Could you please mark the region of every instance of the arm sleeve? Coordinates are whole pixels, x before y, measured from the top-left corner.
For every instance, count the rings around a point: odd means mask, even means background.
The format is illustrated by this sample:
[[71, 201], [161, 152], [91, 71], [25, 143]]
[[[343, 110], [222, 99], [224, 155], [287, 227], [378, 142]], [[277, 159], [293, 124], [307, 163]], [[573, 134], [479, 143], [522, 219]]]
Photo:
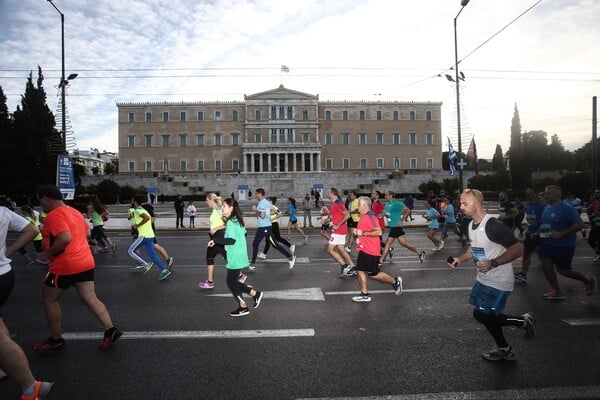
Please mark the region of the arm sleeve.
[[487, 223], [485, 227], [486, 234], [491, 241], [502, 245], [503, 247], [508, 248], [518, 242], [518, 241], [514, 234], [509, 227], [500, 221], [495, 218], [490, 218]]

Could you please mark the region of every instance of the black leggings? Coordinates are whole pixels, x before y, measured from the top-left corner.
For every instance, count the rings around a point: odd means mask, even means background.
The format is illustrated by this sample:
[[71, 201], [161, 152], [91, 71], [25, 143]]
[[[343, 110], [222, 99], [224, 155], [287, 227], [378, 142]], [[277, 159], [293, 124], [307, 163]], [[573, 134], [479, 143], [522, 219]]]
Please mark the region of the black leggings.
[[591, 230], [588, 237], [588, 242], [589, 244], [596, 253], [596, 254], [600, 255], [600, 228], [596, 227], [595, 227], [591, 229]]
[[[272, 222], [272, 238], [276, 241], [283, 244], [289, 248], [290, 248], [291, 244], [288, 240], [283, 238], [281, 235], [278, 222]], [[266, 240], [263, 252], [265, 254], [267, 254], [271, 246], [271, 240]]]
[[227, 269], [227, 273], [226, 282], [234, 298], [238, 304], [243, 301], [243, 297], [242, 293], [250, 294], [252, 287], [238, 281], [240, 270], [234, 269]]
[[485, 326], [494, 339], [498, 347], [500, 348], [509, 346], [503, 333], [502, 327], [507, 326], [511, 326], [522, 327], [526, 321], [521, 317], [509, 316], [505, 314], [496, 314], [493, 312], [486, 314], [475, 308], [473, 312], [473, 315], [476, 320]]

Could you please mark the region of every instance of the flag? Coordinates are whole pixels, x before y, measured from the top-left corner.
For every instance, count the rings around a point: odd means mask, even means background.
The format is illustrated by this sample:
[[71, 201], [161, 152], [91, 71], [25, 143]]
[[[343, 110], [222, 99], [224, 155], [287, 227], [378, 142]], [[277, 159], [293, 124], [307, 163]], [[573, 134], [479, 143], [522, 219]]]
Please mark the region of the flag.
[[290, 72], [289, 68], [285, 65], [281, 65], [281, 72], [285, 72], [288, 73]]
[[473, 137], [471, 142], [466, 156], [474, 160], [475, 169], [477, 177], [479, 175], [478, 160], [476, 145]]
[[457, 155], [450, 141], [450, 139], [448, 136], [448, 147], [449, 149], [448, 154], [450, 173], [450, 175], [454, 175], [454, 174], [456, 170], [455, 162], [457, 158]]

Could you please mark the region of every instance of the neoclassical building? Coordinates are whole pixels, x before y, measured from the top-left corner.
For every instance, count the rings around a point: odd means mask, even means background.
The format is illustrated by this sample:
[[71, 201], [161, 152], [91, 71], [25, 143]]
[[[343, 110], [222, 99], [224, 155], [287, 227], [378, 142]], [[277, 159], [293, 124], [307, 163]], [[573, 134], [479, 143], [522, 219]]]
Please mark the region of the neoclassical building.
[[185, 174], [189, 175], [215, 173], [300, 173], [326, 171], [396, 171], [401, 170], [440, 171], [442, 166], [441, 102], [351, 101], [319, 101], [319, 96], [280, 87], [272, 90], [244, 96], [244, 101], [117, 103], [119, 131], [119, 173]]

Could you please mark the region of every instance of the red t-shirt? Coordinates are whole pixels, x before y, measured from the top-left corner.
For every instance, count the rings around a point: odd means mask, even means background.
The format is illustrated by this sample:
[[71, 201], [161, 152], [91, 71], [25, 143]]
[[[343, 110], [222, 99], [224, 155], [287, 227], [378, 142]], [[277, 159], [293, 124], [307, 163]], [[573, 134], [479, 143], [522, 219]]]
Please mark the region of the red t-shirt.
[[[381, 251], [380, 236], [359, 236], [357, 240], [356, 250], [374, 256], [381, 256]], [[371, 211], [370, 211], [360, 217], [357, 225], [357, 229], [364, 232], [369, 232], [379, 227], [376, 215]]]
[[376, 200], [378, 201], [373, 202], [371, 208], [375, 215], [376, 215], [380, 228], [383, 229], [385, 228], [385, 221], [383, 215], [384, 215], [385, 205], [381, 200]]
[[[343, 218], [343, 213], [347, 210], [344, 204], [341, 199], [338, 199], [334, 202], [333, 202], [330, 208], [330, 214], [332, 225], [338, 225]], [[346, 235], [348, 232], [347, 224], [341, 224], [337, 230], [332, 229], [332, 233], [343, 235]]]
[[95, 268], [95, 262], [89, 247], [87, 239], [87, 233], [90, 228], [80, 212], [69, 206], [60, 206], [47, 214], [42, 231], [45, 249], [50, 248], [56, 237], [63, 232], [70, 232], [72, 237], [63, 252], [50, 258], [51, 265], [49, 271], [58, 275], [70, 275], [79, 273]]

